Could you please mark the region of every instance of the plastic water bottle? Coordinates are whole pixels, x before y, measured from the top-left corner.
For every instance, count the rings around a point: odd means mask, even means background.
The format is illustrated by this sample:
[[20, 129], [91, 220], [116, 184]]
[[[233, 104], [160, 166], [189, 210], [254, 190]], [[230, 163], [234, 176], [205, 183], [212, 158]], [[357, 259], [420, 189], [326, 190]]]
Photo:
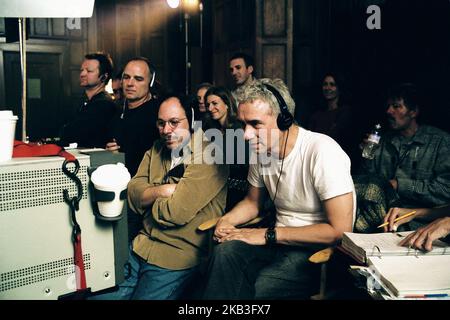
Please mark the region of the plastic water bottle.
[[380, 132], [381, 126], [380, 124], [376, 124], [374, 129], [369, 136], [368, 141], [368, 143], [364, 146], [362, 154], [362, 157], [370, 160], [374, 158], [375, 152], [378, 147], [380, 140]]

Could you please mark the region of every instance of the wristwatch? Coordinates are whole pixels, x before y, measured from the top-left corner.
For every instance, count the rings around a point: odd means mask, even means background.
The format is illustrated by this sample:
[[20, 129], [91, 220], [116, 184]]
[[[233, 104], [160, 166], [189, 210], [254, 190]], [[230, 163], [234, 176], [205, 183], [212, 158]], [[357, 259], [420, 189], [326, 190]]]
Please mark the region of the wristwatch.
[[271, 245], [276, 244], [277, 240], [277, 237], [275, 227], [270, 227], [266, 230], [265, 237], [266, 245]]

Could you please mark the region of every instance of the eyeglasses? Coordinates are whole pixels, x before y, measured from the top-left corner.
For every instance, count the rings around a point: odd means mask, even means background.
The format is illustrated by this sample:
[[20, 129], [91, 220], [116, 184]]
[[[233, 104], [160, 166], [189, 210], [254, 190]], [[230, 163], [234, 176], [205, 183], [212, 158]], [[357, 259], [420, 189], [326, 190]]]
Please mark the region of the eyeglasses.
[[156, 126], [160, 129], [164, 128], [166, 124], [167, 123], [168, 123], [170, 128], [175, 129], [179, 124], [182, 120], [186, 119], [188, 118], [179, 118], [181, 119], [176, 118], [172, 118], [167, 121], [161, 120], [163, 119], [158, 119], [156, 122]]

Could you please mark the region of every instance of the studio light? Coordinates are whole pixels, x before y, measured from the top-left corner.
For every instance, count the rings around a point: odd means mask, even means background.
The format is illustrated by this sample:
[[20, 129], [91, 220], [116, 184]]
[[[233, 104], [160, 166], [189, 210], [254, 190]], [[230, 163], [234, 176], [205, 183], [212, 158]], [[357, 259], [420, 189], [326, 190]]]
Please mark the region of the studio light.
[[169, 7], [175, 9], [176, 7], [177, 9], [180, 4], [180, 0], [167, 0], [167, 3]]

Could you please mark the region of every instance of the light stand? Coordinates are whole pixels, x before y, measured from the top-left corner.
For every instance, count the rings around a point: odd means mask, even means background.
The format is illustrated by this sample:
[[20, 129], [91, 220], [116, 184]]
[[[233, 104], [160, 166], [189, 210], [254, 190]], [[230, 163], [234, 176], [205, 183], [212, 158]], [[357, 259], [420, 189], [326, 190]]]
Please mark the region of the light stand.
[[27, 70], [26, 65], [26, 18], [18, 18], [19, 28], [19, 46], [21, 66], [22, 86], [21, 104], [22, 114], [22, 141], [26, 143], [28, 139], [26, 129], [27, 109], [26, 105], [27, 93], [27, 80], [26, 82], [27, 77], [26, 70]]
[[189, 27], [190, 19], [191, 17], [190, 12], [194, 12], [198, 8], [200, 12], [200, 46], [202, 46], [202, 20], [203, 4], [198, 2], [198, 0], [167, 0], [167, 3], [171, 9], [177, 9], [181, 3], [184, 14], [183, 16], [184, 22], [184, 34], [185, 56], [185, 94], [188, 95], [189, 94], [191, 78], [191, 67], [192, 67], [190, 59], [191, 59], [190, 50]]
[[185, 12], [184, 15], [185, 38], [185, 90], [185, 94], [187, 95], [189, 94], [190, 82], [190, 71], [191, 67], [190, 56], [189, 32], [189, 21], [190, 17], [189, 13]]

